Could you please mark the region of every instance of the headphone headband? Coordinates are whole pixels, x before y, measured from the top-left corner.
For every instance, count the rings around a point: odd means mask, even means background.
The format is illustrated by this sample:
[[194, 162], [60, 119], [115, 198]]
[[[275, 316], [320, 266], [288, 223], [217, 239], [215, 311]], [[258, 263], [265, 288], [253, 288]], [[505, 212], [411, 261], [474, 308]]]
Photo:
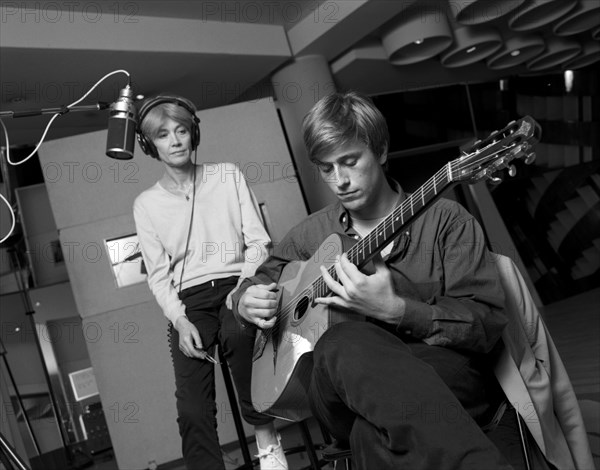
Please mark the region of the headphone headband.
[[191, 137], [191, 150], [195, 151], [200, 141], [200, 131], [199, 126], [200, 120], [196, 115], [197, 110], [194, 104], [189, 100], [183, 97], [166, 95], [158, 95], [143, 102], [138, 112], [138, 124], [136, 128], [137, 138], [140, 147], [144, 153], [159, 160], [159, 156], [156, 148], [149, 138], [144, 135], [141, 129], [141, 124], [151, 109], [162, 104], [171, 103], [181, 106], [189, 112], [193, 121], [192, 128], [190, 129]]

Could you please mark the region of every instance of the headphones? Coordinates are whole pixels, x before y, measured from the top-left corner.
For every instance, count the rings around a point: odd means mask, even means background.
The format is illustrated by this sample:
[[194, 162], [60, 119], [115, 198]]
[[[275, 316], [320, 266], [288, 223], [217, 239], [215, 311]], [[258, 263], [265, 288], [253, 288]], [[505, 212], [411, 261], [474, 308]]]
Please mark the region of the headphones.
[[141, 124], [149, 111], [160, 104], [169, 103], [173, 103], [181, 106], [189, 112], [193, 120], [192, 128], [190, 129], [191, 137], [191, 151], [195, 151], [200, 141], [200, 130], [199, 126], [200, 120], [196, 115], [197, 110], [193, 103], [187, 99], [175, 96], [161, 95], [145, 100], [138, 112], [138, 124], [136, 130], [137, 140], [143, 152], [155, 159], [159, 159], [158, 151], [152, 141], [145, 136], [141, 129]]

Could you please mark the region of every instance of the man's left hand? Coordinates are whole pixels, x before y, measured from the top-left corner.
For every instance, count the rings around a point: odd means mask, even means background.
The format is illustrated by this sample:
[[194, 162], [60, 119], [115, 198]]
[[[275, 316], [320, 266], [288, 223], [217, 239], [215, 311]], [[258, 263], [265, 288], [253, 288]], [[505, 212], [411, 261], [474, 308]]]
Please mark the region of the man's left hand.
[[349, 261], [345, 253], [336, 260], [335, 268], [339, 281], [334, 280], [325, 267], [321, 265], [321, 270], [324, 281], [332, 292], [333, 296], [316, 298], [315, 302], [321, 304], [345, 309], [390, 323], [398, 323], [404, 313], [405, 301], [395, 293], [391, 273], [379, 254], [373, 258], [375, 273], [371, 275], [361, 273], [356, 266]]

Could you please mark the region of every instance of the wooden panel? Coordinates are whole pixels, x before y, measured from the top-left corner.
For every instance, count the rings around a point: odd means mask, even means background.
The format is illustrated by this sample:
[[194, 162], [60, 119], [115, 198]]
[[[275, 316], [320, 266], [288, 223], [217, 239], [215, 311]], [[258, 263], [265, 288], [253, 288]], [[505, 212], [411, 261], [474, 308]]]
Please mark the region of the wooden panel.
[[279, 243], [288, 231], [306, 217], [306, 208], [303, 201], [299, 186], [294, 176], [293, 179], [284, 179], [267, 184], [252, 185], [252, 189], [259, 203], [265, 224], [274, 244]]
[[63, 282], [68, 280], [68, 274], [64, 263], [57, 258], [60, 254], [59, 237], [51, 208], [47, 190], [45, 184], [36, 184], [15, 189], [16, 193], [20, 217], [25, 238], [29, 263], [32, 268], [34, 286], [39, 287]]
[[137, 145], [135, 152], [136, 158], [128, 161], [120, 161], [109, 158], [105, 154], [107, 132], [105, 130], [46, 142], [38, 152], [57, 228], [61, 229], [123, 214], [131, 213], [133, 201], [142, 190], [152, 185], [162, 174], [162, 166], [144, 155]]
[[84, 319], [82, 325], [102, 402], [104, 412], [119, 468], [148, 468], [150, 461], [155, 460], [158, 464], [181, 458], [174, 396], [175, 388], [171, 360], [167, 340], [167, 322], [155, 302], [147, 302]]

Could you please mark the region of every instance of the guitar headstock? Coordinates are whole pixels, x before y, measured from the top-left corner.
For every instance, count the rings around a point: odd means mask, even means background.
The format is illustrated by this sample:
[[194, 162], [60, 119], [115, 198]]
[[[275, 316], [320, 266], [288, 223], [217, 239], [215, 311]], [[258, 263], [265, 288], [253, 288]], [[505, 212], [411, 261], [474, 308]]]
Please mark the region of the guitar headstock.
[[526, 164], [532, 163], [536, 155], [530, 150], [541, 138], [541, 127], [530, 115], [510, 123], [503, 129], [492, 133], [485, 139], [476, 142], [465, 152], [466, 154], [450, 163], [451, 175], [452, 180], [472, 184], [484, 179], [490, 179], [493, 183], [501, 180], [493, 175], [501, 169], [509, 168], [509, 174], [513, 177], [516, 171], [511, 163], [515, 159], [524, 159]]

